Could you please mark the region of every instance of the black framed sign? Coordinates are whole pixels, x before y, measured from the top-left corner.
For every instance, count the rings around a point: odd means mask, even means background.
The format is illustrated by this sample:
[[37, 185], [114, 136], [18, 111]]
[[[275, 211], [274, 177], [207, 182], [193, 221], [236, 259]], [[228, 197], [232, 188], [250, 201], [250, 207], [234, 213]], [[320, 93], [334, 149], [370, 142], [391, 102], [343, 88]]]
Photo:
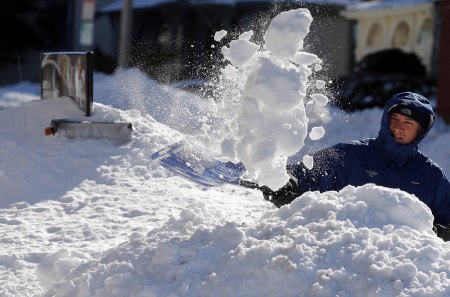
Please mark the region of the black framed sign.
[[85, 112], [85, 116], [90, 116], [92, 112], [93, 96], [93, 52], [45, 52], [41, 54], [41, 98], [46, 99], [64, 97], [70, 97], [80, 109]]

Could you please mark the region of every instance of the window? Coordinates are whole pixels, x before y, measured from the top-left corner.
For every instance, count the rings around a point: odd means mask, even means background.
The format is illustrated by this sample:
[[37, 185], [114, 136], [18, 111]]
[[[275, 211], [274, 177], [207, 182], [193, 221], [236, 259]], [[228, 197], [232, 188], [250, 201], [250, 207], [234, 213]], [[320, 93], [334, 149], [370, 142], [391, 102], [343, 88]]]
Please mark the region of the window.
[[379, 48], [382, 46], [383, 32], [382, 26], [378, 23], [377, 23], [373, 25], [369, 31], [367, 40], [367, 44], [366, 44], [369, 49], [374, 49]]
[[432, 24], [430, 19], [427, 19], [422, 25], [421, 29], [420, 29], [417, 41], [417, 44], [421, 46], [425, 46], [429, 44], [431, 40], [432, 36]]
[[395, 29], [392, 41], [392, 45], [395, 47], [404, 47], [410, 44], [410, 39], [409, 37], [410, 33], [410, 29], [407, 23], [403, 21], [398, 24], [396, 29]]

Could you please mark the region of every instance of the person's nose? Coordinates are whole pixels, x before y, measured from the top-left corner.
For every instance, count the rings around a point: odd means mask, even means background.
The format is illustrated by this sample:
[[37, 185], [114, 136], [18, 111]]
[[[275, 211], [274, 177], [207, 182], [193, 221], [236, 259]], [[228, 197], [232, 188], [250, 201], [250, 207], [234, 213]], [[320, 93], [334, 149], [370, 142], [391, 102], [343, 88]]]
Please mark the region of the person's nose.
[[398, 123], [395, 122], [391, 124], [391, 130], [394, 132], [400, 132], [404, 130], [403, 124], [402, 126], [400, 123]]

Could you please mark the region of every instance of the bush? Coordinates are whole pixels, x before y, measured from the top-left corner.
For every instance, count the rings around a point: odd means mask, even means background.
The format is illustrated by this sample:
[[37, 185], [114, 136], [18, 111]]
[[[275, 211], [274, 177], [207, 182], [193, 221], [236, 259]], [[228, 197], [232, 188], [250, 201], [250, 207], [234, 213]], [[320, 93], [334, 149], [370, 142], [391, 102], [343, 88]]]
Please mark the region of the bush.
[[398, 49], [388, 49], [368, 55], [361, 60], [355, 67], [353, 72], [346, 78], [345, 78], [338, 96], [337, 104], [342, 108], [349, 111], [375, 107], [384, 107], [387, 101], [394, 95], [400, 92], [408, 91], [418, 93], [426, 97], [430, 97], [433, 93], [434, 89], [432, 82], [427, 77], [426, 70], [417, 55], [412, 53], [406, 53]]

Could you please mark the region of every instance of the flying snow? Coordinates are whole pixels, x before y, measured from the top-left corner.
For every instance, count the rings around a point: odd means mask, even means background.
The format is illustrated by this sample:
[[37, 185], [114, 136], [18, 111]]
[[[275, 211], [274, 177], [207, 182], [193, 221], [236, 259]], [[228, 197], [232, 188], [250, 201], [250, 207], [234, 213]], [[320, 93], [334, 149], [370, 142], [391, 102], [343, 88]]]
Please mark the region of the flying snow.
[[[223, 155], [236, 158], [243, 163], [246, 169], [247, 178], [252, 178], [262, 185], [266, 185], [273, 189], [277, 189], [283, 186], [289, 178], [286, 172], [287, 158], [300, 150], [304, 144], [308, 128], [308, 118], [306, 114], [304, 100], [307, 93], [308, 78], [313, 72], [310, 67], [322, 62], [316, 55], [302, 51], [303, 47], [303, 39], [307, 36], [312, 19], [311, 15], [307, 9], [297, 9], [283, 12], [273, 18], [264, 35], [264, 43], [261, 47], [251, 41], [252, 31], [245, 32], [236, 40], [231, 41], [229, 47], [223, 46], [222, 51], [225, 59], [229, 61], [232, 65], [227, 65], [222, 72], [225, 78], [243, 81], [240, 93], [240, 109], [235, 123], [230, 124], [228, 136], [223, 142], [222, 147]], [[319, 94], [314, 94], [313, 98], [319, 106], [325, 106], [328, 101], [325, 95]]]

